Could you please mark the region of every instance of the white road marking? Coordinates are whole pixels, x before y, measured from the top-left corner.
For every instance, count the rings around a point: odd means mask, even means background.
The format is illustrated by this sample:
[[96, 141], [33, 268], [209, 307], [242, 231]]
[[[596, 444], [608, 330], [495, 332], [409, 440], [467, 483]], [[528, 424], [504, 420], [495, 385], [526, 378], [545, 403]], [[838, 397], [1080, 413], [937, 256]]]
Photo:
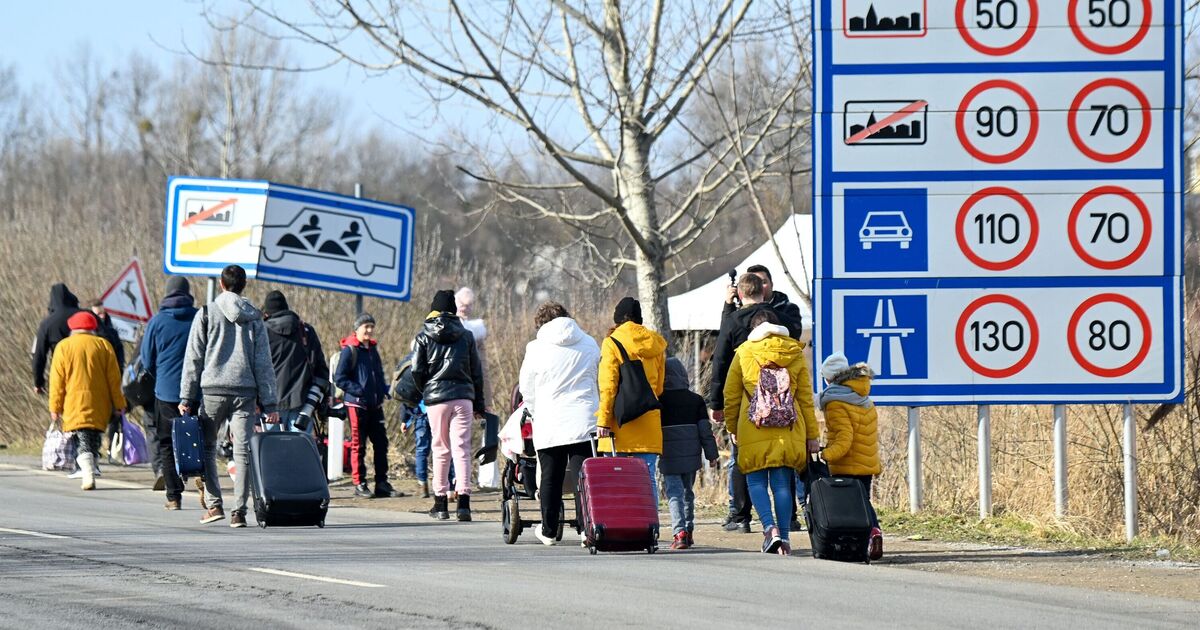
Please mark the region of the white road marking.
[[334, 578], [285, 571], [273, 569], [249, 567], [250, 571], [280, 576], [306, 579], [323, 582], [337, 584], [369, 588], [384, 588], [385, 585]]
[[27, 530], [0, 527], [0, 532], [10, 533], [50, 539], [69, 539], [69, 537], [65, 536]]
[[[0, 464], [0, 470], [25, 472], [34, 474], [59, 478], [66, 478], [65, 471], [48, 471], [34, 468], [17, 466], [5, 464]], [[97, 484], [112, 487], [123, 489], [136, 489], [141, 490], [150, 489], [151, 487], [144, 484], [112, 479], [106, 479], [102, 476], [97, 478]]]

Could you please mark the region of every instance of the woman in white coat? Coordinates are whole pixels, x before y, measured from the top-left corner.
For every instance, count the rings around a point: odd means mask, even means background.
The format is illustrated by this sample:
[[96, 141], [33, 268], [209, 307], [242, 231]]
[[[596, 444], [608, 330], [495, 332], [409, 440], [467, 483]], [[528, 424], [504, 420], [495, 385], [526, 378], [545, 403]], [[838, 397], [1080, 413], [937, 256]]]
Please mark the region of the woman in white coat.
[[539, 489], [542, 518], [540, 527], [535, 530], [538, 540], [553, 546], [559, 525], [564, 480], [569, 462], [576, 461], [572, 468], [578, 470], [580, 461], [592, 455], [590, 441], [596, 426], [596, 413], [599, 405], [598, 376], [600, 350], [595, 340], [581, 329], [560, 303], [548, 302], [538, 307], [533, 320], [537, 329], [536, 338], [528, 344], [520, 372], [519, 389], [533, 420], [533, 439], [541, 470]]

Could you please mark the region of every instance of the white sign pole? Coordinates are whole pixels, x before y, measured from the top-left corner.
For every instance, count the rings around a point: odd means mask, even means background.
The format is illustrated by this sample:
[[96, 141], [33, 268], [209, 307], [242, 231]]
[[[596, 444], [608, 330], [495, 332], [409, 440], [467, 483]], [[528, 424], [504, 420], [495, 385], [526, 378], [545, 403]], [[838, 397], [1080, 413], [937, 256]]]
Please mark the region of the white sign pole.
[[1056, 517], [1061, 518], [1066, 516], [1068, 499], [1067, 448], [1066, 412], [1066, 405], [1059, 404], [1053, 406], [1054, 475], [1055, 483], [1055, 501]]
[[207, 280], [207, 285], [206, 296], [207, 294], [206, 304], [211, 303], [215, 300], [216, 294], [216, 279], [210, 276]]
[[922, 509], [923, 499], [923, 484], [922, 461], [920, 430], [920, 413], [918, 407], [908, 407], [907, 411], [908, 425], [908, 473], [910, 512], [915, 514]]
[[1125, 515], [1126, 536], [1128, 541], [1132, 541], [1138, 536], [1137, 500], [1136, 430], [1135, 419], [1132, 404], [1127, 403], [1123, 406], [1124, 426], [1123, 447], [1124, 469]]
[[980, 518], [985, 519], [992, 515], [992, 466], [990, 450], [991, 444], [990, 417], [990, 406], [982, 405], [978, 407], [978, 461], [979, 483], [979, 504]]
[[[358, 315], [364, 312], [364, 298], [362, 294], [355, 294], [355, 307], [354, 318], [357, 318]], [[362, 197], [362, 188], [360, 183], [356, 183], [354, 189], [354, 195], [357, 199]]]

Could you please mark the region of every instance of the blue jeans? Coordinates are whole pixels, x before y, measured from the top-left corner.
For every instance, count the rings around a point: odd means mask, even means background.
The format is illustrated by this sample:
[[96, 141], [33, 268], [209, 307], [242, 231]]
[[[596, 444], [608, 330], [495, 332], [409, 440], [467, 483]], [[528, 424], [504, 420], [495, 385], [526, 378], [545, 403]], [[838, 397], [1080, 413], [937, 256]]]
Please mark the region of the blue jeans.
[[[300, 408], [288, 410], [278, 410], [280, 421], [278, 424], [266, 424], [265, 426], [267, 431], [303, 432], [296, 427], [296, 423], [300, 416]], [[310, 417], [308, 428], [304, 433], [314, 436], [314, 423]]]
[[764, 531], [773, 526], [778, 526], [782, 540], [789, 540], [790, 518], [794, 504], [792, 489], [793, 469], [785, 467], [774, 467], [745, 474], [752, 503], [759, 516]]
[[659, 498], [659, 490], [657, 480], [657, 463], [659, 458], [659, 454], [647, 453], [621, 453], [620, 456], [633, 457], [641, 459], [646, 462], [649, 469], [651, 486], [656, 506], [658, 504]]
[[665, 488], [672, 522], [673, 534], [677, 535], [681, 532], [692, 532], [694, 528], [694, 496], [693, 487], [697, 473], [693, 472], [684, 474], [664, 474]]
[[412, 428], [415, 445], [415, 473], [419, 481], [423, 483], [428, 481], [429, 467], [429, 460], [431, 451], [432, 439], [428, 417], [424, 412], [409, 410], [413, 418]]

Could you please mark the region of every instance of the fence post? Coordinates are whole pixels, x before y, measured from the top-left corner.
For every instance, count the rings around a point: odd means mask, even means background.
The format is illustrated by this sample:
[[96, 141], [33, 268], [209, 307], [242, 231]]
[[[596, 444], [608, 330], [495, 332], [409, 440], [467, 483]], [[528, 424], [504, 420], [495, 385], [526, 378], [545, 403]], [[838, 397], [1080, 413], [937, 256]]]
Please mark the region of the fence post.
[[920, 426], [920, 411], [918, 407], [907, 407], [908, 429], [908, 475], [910, 512], [915, 514], [922, 509], [923, 499], [923, 477]]
[[978, 462], [979, 484], [979, 510], [981, 519], [985, 519], [992, 515], [992, 466], [991, 457], [990, 406], [980, 405], [978, 409]]
[[1138, 536], [1136, 437], [1136, 429], [1133, 405], [1128, 403], [1123, 406], [1124, 425], [1123, 448], [1124, 466], [1125, 518], [1126, 536], [1128, 541], [1132, 541]]
[[1056, 517], [1061, 518], [1066, 516], [1068, 506], [1067, 440], [1066, 417], [1066, 406], [1062, 404], [1055, 404], [1053, 409], [1054, 474], [1055, 486], [1055, 501]]

